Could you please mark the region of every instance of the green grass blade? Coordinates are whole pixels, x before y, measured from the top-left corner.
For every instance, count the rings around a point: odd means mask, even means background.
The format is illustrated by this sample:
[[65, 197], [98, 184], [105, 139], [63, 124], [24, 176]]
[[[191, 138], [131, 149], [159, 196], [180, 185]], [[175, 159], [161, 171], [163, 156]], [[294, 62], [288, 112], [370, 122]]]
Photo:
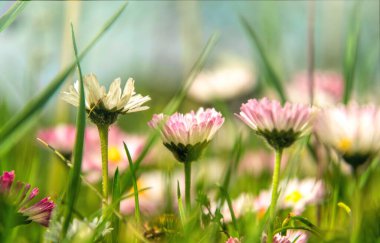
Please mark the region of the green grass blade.
[[[23, 109], [23, 110], [10, 119], [4, 126], [0, 128], [0, 147], [7, 143], [10, 135], [22, 126], [28, 119], [45, 106], [47, 102], [53, 95], [58, 89], [68, 76], [74, 69], [76, 65], [75, 61], [67, 67], [55, 76], [55, 77], [43, 91], [36, 97], [28, 102], [28, 103]], [[121, 6], [121, 7], [104, 25], [100, 30], [94, 38], [85, 48], [82, 53], [78, 55], [79, 60], [84, 57], [103, 35], [112, 25], [119, 17], [125, 8], [126, 7], [126, 3]]]
[[183, 227], [185, 226], [186, 222], [186, 215], [185, 210], [183, 204], [180, 188], [178, 179], [177, 182], [177, 193], [178, 205], [178, 209], [180, 217], [181, 222]]
[[132, 180], [134, 190], [135, 208], [135, 217], [137, 224], [140, 224], [141, 220], [141, 216], [139, 205], [139, 193], [137, 185], [137, 181], [135, 173], [135, 171], [131, 156], [127, 146], [123, 141], [124, 146], [128, 159]]
[[[208, 57], [212, 49], [215, 45], [218, 38], [218, 34], [213, 34], [208, 41], [194, 65], [191, 70], [183, 86], [171, 100], [168, 104], [164, 109], [164, 113], [169, 114], [173, 113], [180, 105], [183, 101], [193, 81], [203, 68]], [[134, 168], [137, 173], [140, 164], [143, 160], [149, 151], [151, 147], [155, 143], [159, 136], [159, 134], [157, 131], [153, 131], [143, 149], [142, 152], [136, 160], [134, 164]], [[130, 188], [132, 185], [130, 170], [128, 170], [121, 176], [122, 186], [122, 190], [123, 192]]]
[[[117, 168], [114, 175], [112, 190], [112, 203], [115, 203], [115, 209], [119, 214], [120, 210], [120, 201], [117, 201], [117, 199], [121, 196], [120, 185], [119, 176], [119, 172], [118, 168]], [[115, 215], [113, 215], [112, 218], [112, 225], [113, 229], [112, 234], [112, 242], [117, 242], [118, 240], [120, 224], [120, 222], [119, 218]]]
[[[222, 187], [227, 189], [229, 187], [231, 176], [233, 172], [236, 168], [241, 158], [243, 148], [242, 147], [242, 139], [241, 134], [239, 134], [236, 139], [234, 145], [233, 150], [231, 154], [231, 163], [228, 164], [228, 167], [224, 176], [223, 181]], [[225, 197], [221, 197], [222, 192], [220, 190], [219, 198], [220, 196], [221, 200], [220, 205], [223, 205]]]
[[358, 8], [356, 3], [352, 10], [350, 25], [349, 23], [350, 29], [347, 38], [344, 56], [343, 65], [343, 71], [345, 83], [343, 99], [343, 103], [346, 104], [349, 102], [354, 86], [354, 79], [356, 67], [358, 56], [358, 50], [360, 34], [360, 24]]
[[75, 145], [73, 153], [73, 168], [69, 174], [69, 180], [67, 192], [67, 206], [63, 226], [62, 232], [62, 236], [65, 236], [67, 232], [70, 223], [75, 202], [78, 195], [80, 183], [80, 179], [82, 160], [83, 152], [84, 138], [86, 119], [85, 103], [84, 86], [82, 71], [80, 66], [77, 48], [73, 27], [71, 24], [72, 38], [77, 66], [78, 68], [80, 84], [79, 93], [80, 93], [79, 106], [77, 114], [76, 136]]
[[279, 95], [282, 102], [283, 104], [286, 100], [286, 95], [282, 84], [272, 65], [261, 41], [258, 36], [254, 30], [244, 17], [240, 17], [240, 20], [243, 26], [247, 32], [252, 41], [253, 45], [257, 48], [259, 54], [262, 60], [263, 66], [264, 69], [269, 82], [274, 87], [276, 91]]
[[25, 8], [27, 1], [16, 1], [7, 11], [5, 14], [0, 17], [0, 32], [1, 32], [6, 29], [9, 25], [13, 23], [13, 22], [16, 18], [22, 11]]
[[221, 186], [219, 186], [220, 191], [225, 199], [226, 201], [230, 212], [233, 225], [234, 228], [237, 233], [238, 231], [238, 229], [236, 217], [232, 206], [232, 202], [230, 197], [226, 189]]

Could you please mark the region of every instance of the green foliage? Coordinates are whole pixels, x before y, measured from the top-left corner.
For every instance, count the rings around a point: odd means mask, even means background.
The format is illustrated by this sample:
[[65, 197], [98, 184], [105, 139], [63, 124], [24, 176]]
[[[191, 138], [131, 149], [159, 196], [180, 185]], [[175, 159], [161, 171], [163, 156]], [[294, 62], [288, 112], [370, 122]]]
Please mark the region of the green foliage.
[[7, 11], [7, 12], [0, 17], [0, 32], [1, 32], [7, 28], [8, 26], [12, 24], [12, 23], [23, 10], [25, 8], [27, 1], [16, 1]]
[[84, 136], [86, 121], [85, 98], [83, 77], [81, 67], [79, 61], [78, 53], [73, 26], [71, 24], [72, 38], [73, 44], [79, 76], [80, 83], [79, 88], [79, 106], [77, 114], [76, 137], [75, 141], [75, 145], [73, 155], [73, 170], [70, 171], [69, 176], [69, 181], [67, 191], [67, 195], [66, 199], [67, 203], [67, 207], [64, 220], [62, 232], [63, 238], [67, 233], [71, 219], [75, 203], [78, 195], [80, 183], [80, 176], [81, 172], [83, 151], [84, 143]]

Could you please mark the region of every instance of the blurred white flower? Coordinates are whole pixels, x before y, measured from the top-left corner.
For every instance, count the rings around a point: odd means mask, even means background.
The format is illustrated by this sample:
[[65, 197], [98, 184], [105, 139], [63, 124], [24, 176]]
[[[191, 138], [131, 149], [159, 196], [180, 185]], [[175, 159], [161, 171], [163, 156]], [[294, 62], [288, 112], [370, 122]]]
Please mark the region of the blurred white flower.
[[281, 188], [281, 194], [279, 198], [279, 207], [284, 208], [291, 208], [293, 213], [300, 215], [305, 209], [306, 205], [316, 204], [322, 201], [325, 192], [323, 182], [319, 180], [317, 180], [310, 178], [301, 180], [297, 179], [291, 179], [287, 184], [284, 181], [280, 187]]
[[[151, 215], [156, 213], [163, 207], [165, 199], [167, 195], [165, 195], [166, 191], [166, 185], [165, 181], [164, 174], [160, 172], [147, 172], [142, 174], [139, 178], [137, 182], [139, 191], [145, 188], [147, 189], [139, 193], [139, 206], [141, 211], [146, 214]], [[122, 201], [121, 200], [120, 209], [123, 214], [133, 214], [135, 207], [135, 203], [133, 194], [134, 190], [133, 189], [129, 192], [132, 196]]]
[[[109, 125], [116, 121], [118, 115], [145, 110], [149, 108], [148, 106], [141, 106], [146, 102], [150, 100], [149, 96], [143, 96], [140, 94], [136, 94], [134, 90], [134, 79], [129, 78], [122, 93], [121, 88], [121, 78], [116, 79], [111, 83], [108, 94], [106, 91], [106, 87], [100, 85], [95, 75], [93, 73], [88, 75], [84, 76], [85, 103], [87, 112], [92, 121], [96, 124], [104, 124]], [[75, 81], [74, 86], [69, 86], [69, 92], [62, 92], [62, 99], [71, 104], [77, 107], [79, 106], [79, 81]]]
[[315, 131], [322, 142], [336, 150], [343, 158], [348, 163], [355, 169], [358, 166], [364, 163], [373, 156], [377, 154], [380, 150], [380, 109], [373, 105], [365, 105], [361, 106], [355, 103], [352, 103], [347, 106], [342, 105], [322, 110], [318, 115], [315, 126]]
[[[304, 211], [306, 206], [319, 203], [323, 199], [325, 190], [322, 182], [311, 178], [301, 180], [295, 179], [288, 180], [288, 182], [284, 181], [280, 183], [281, 192], [277, 204], [279, 208], [284, 209], [290, 208], [293, 214], [300, 215]], [[260, 217], [264, 216], [265, 212], [269, 208], [271, 201], [271, 192], [272, 191], [268, 190], [263, 191], [254, 199], [253, 206], [254, 211], [256, 211]]]
[[189, 90], [189, 96], [198, 101], [203, 102], [209, 102], [218, 99], [224, 100], [227, 99], [231, 99], [248, 93], [254, 88], [256, 83], [253, 75], [253, 71], [247, 65], [239, 64], [234, 64], [230, 65], [226, 65], [217, 69], [200, 73], [196, 78], [193, 83]]

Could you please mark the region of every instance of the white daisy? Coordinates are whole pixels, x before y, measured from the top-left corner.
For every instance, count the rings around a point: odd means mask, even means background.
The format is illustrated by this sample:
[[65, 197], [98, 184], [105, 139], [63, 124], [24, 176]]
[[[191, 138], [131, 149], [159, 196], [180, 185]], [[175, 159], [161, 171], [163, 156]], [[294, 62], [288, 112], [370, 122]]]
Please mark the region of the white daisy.
[[[141, 94], [137, 94], [134, 90], [134, 79], [129, 78], [122, 93], [121, 88], [121, 78], [116, 79], [111, 83], [108, 94], [106, 91], [106, 87], [100, 85], [95, 75], [93, 74], [89, 74], [84, 77], [85, 101], [86, 109], [89, 116], [94, 123], [99, 124], [97, 123], [111, 124], [117, 119], [117, 115], [140, 111], [148, 109], [150, 108], [147, 106], [141, 106], [148, 101], [152, 99], [148, 96], [142, 96]], [[77, 80], [73, 86], [69, 86], [69, 92], [62, 92], [62, 99], [71, 104], [77, 107], [79, 106], [79, 83]]]

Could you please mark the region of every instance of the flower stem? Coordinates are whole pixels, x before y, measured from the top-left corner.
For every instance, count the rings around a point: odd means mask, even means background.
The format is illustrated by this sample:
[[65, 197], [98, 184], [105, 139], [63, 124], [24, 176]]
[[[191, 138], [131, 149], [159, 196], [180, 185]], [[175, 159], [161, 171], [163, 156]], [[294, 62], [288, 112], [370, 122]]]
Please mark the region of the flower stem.
[[275, 213], [276, 205], [278, 197], [278, 191], [279, 177], [281, 164], [282, 150], [283, 149], [277, 149], [275, 152], [275, 162], [273, 175], [272, 182], [272, 191], [271, 202], [269, 210], [269, 226], [267, 239], [267, 243], [272, 243], [273, 239], [274, 224], [275, 218]]
[[353, 207], [352, 214], [352, 234], [350, 240], [351, 243], [356, 243], [360, 241], [359, 239], [361, 227], [361, 220], [362, 222], [361, 213], [361, 198], [362, 196], [360, 191], [359, 180], [359, 176], [357, 173], [356, 168], [354, 171], [355, 182], [354, 189]]
[[102, 167], [102, 194], [103, 198], [102, 211], [102, 215], [105, 216], [108, 198], [108, 125], [97, 125], [99, 133], [101, 147]]
[[186, 209], [188, 213], [190, 212], [191, 208], [191, 162], [186, 162], [184, 163], [185, 169], [185, 199]]

